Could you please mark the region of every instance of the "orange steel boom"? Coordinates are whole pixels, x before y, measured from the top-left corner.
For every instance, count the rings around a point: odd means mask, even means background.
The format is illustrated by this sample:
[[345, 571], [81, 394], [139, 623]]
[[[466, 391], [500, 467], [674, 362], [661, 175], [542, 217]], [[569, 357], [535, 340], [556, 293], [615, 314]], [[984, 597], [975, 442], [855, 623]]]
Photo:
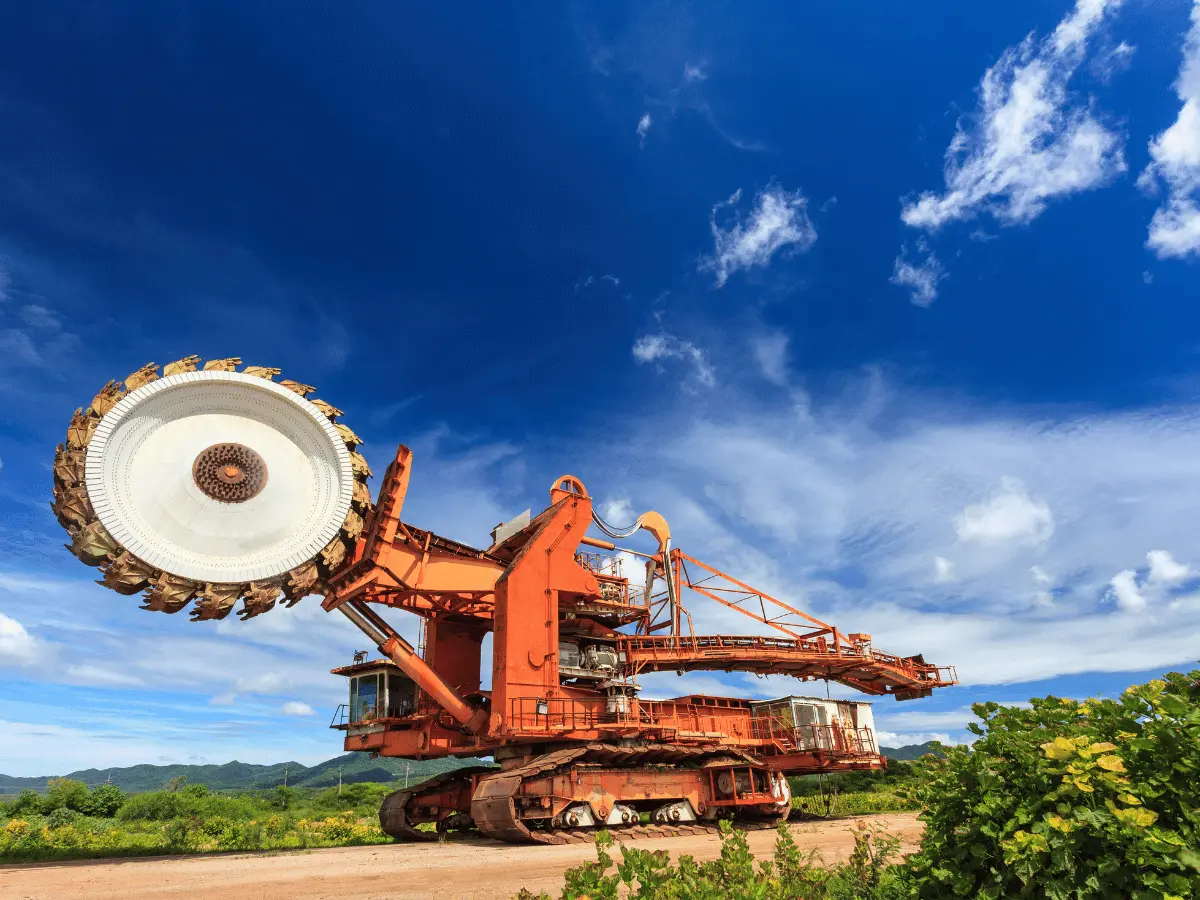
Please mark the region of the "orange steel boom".
[[[639, 698], [638, 675], [658, 671], [742, 671], [841, 682], [865, 693], [911, 700], [957, 682], [953, 669], [876, 651], [865, 633], [846, 634], [672, 547], [669, 525], [658, 513], [645, 513], [631, 529], [617, 530], [599, 518], [581, 481], [566, 475], [551, 485], [549, 506], [539, 514], [498, 526], [488, 549], [470, 547], [401, 521], [413, 455], [403, 445], [389, 466], [350, 563], [332, 576], [324, 608], [341, 611], [375, 642], [386, 659], [333, 670], [351, 679], [352, 703], [332, 726], [344, 730], [346, 750], [413, 758], [491, 755], [501, 768], [459, 772], [389, 797], [380, 813], [384, 828], [397, 837], [417, 838], [419, 822], [437, 822], [440, 828], [475, 827], [500, 839], [557, 842], [602, 825], [635, 827], [646, 811], [663, 827], [700, 828], [720, 815], [767, 822], [785, 814], [790, 801], [783, 774], [883, 767], [866, 704], [828, 701], [756, 703], [745, 699], [693, 696], [658, 702]], [[750, 635], [697, 635], [682, 597], [685, 590], [724, 605], [755, 622]], [[422, 647], [416, 650], [380, 617], [379, 607], [405, 609], [423, 618]], [[604, 556], [640, 528], [659, 541], [656, 554], [620, 549], [621, 556]], [[481, 690], [482, 647], [492, 635], [490, 690]], [[631, 558], [645, 563], [645, 586], [631, 583], [622, 567]], [[613, 541], [587, 535], [593, 523]]]

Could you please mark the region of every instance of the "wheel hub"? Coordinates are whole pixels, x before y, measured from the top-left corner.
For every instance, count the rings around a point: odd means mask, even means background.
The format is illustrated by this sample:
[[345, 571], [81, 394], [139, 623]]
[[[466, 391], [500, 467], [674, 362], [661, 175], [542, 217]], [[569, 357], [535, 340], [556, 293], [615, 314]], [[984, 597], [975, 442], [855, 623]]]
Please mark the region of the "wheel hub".
[[258, 453], [241, 443], [219, 443], [206, 448], [196, 458], [192, 467], [193, 479], [202, 492], [213, 499], [226, 503], [241, 503], [252, 498], [261, 492], [267, 481], [267, 465]]

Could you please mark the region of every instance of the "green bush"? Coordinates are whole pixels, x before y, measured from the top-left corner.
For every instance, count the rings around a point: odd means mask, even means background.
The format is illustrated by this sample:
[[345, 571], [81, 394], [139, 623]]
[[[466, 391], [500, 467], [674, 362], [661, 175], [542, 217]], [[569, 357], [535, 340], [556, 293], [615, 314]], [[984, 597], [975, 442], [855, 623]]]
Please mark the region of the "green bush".
[[913, 798], [924, 806], [925, 833], [920, 851], [910, 859], [905, 881], [913, 898], [1073, 898], [1077, 900], [1178, 900], [1200, 896], [1200, 670], [1131, 687], [1118, 700], [1096, 699], [1079, 702], [1051, 697], [1034, 700], [1030, 709], [977, 703], [973, 708], [983, 723], [968, 726], [979, 737], [973, 747], [944, 748], [945, 759], [923, 759]]
[[104, 818], [114, 817], [126, 799], [124, 792], [114, 784], [101, 784], [91, 789], [80, 811], [89, 816]]
[[159, 791], [130, 795], [119, 809], [116, 817], [122, 821], [164, 821], [176, 819], [184, 814], [186, 805], [186, 797], [177, 792], [165, 791]]
[[89, 796], [88, 786], [81, 782], [64, 778], [51, 778], [48, 783], [48, 790], [42, 802], [42, 810], [43, 814], [49, 814], [59, 809], [66, 809], [82, 812], [88, 806]]
[[[861, 826], [855, 831], [855, 849], [847, 864], [826, 869], [814, 864], [814, 856], [801, 854], [785, 824], [779, 827], [772, 861], [756, 864], [743, 832], [721, 824], [721, 853], [717, 860], [701, 863], [684, 854], [673, 867], [668, 852], [622, 847], [622, 861], [615, 866], [607, 851], [614, 842], [607, 831], [596, 836], [597, 862], [566, 870], [562, 900], [693, 900], [900, 900], [900, 884], [892, 861], [899, 842], [878, 829]], [[537, 896], [522, 890], [517, 900], [550, 900], [547, 894]]]
[[26, 816], [39, 814], [42, 808], [43, 798], [39, 793], [31, 789], [26, 788], [21, 791], [18, 796], [8, 804], [4, 814], [10, 818], [18, 818]]

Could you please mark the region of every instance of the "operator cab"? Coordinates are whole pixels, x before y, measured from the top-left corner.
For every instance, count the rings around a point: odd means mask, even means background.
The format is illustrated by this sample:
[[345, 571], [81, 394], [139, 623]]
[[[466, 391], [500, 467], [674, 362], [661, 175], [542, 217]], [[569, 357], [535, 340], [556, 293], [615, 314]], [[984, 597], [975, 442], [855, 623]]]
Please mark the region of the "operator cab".
[[334, 669], [331, 673], [347, 677], [349, 681], [349, 703], [340, 707], [332, 728], [352, 728], [372, 724], [380, 720], [408, 718], [416, 713], [418, 688], [415, 683], [389, 659], [366, 661], [366, 653], [355, 653], [355, 664]]

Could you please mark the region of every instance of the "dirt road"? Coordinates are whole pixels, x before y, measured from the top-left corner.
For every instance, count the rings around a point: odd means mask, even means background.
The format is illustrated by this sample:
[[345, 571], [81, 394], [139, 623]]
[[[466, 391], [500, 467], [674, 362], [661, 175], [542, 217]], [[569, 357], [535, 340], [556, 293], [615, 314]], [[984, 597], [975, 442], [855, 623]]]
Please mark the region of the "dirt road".
[[[522, 887], [558, 895], [566, 868], [595, 859], [595, 847], [589, 844], [554, 846], [510, 846], [480, 839], [464, 839], [441, 844], [404, 844], [269, 854], [248, 854], [14, 866], [0, 866], [0, 899], [9, 900], [139, 900], [162, 898], [217, 900], [461, 900], [507, 900]], [[816, 850], [826, 861], [845, 858], [852, 845], [852, 819], [829, 822], [793, 823], [791, 829], [802, 850]], [[636, 841], [638, 847], [669, 850], [673, 858], [684, 852], [702, 860], [716, 857], [720, 841], [714, 837], [677, 837]], [[889, 814], [863, 818], [883, 822], [910, 850], [920, 838], [921, 826], [914, 814]], [[750, 832], [750, 848], [761, 858], [769, 857], [775, 840], [773, 831]]]

